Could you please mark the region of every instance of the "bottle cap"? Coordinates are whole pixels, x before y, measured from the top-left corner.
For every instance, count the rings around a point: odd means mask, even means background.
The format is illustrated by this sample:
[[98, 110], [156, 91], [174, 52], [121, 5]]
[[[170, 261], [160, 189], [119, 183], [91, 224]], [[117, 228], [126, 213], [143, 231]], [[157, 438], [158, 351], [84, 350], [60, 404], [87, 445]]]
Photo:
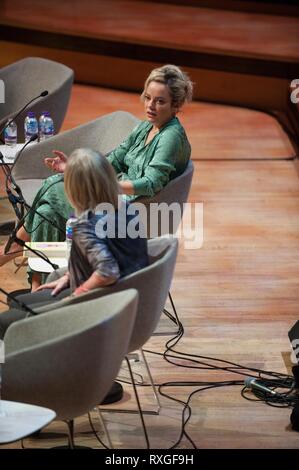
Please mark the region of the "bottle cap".
[[34, 112], [30, 111], [27, 113], [28, 118], [29, 117], [35, 117], [35, 116]]

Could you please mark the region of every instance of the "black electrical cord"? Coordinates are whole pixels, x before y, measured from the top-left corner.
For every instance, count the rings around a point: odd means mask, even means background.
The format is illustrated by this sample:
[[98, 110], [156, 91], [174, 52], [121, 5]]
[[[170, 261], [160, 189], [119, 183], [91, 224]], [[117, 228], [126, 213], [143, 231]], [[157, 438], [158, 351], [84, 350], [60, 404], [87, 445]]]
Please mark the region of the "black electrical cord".
[[109, 450], [110, 448], [104, 444], [104, 443], [100, 438], [95, 428], [94, 427], [91, 416], [91, 414], [92, 413], [88, 412], [88, 417], [90, 426], [94, 435], [98, 441], [105, 449]]
[[36, 315], [37, 313], [28, 306], [28, 305], [21, 301], [15, 296], [9, 293], [2, 288], [0, 286], [0, 292], [7, 296], [6, 297], [11, 299], [12, 300], [19, 306], [21, 310], [23, 310], [27, 312], [27, 315]]
[[[35, 206], [30, 206], [25, 200], [22, 194], [21, 189], [17, 186], [19, 192], [18, 195], [13, 198], [9, 195], [8, 197], [12, 205], [19, 220], [19, 224], [24, 225], [25, 220], [29, 216], [31, 212], [35, 212], [43, 220], [36, 226], [30, 231], [26, 230], [28, 234], [32, 233], [45, 221], [47, 222], [59, 231], [65, 235], [65, 231], [51, 220], [49, 219], [43, 214], [36, 209]], [[61, 179], [53, 182], [40, 194], [40, 200], [44, 196], [51, 187], [58, 183], [63, 181], [63, 176]], [[19, 213], [19, 209], [17, 208], [16, 204], [22, 204], [23, 208], [22, 210], [23, 214], [21, 218], [18, 217], [17, 213]], [[8, 194], [11, 190], [6, 186], [6, 190]], [[24, 212], [24, 206], [28, 210], [25, 215]], [[8, 177], [6, 180], [6, 185], [8, 184]]]
[[[176, 314], [176, 318], [172, 317], [171, 320], [178, 324], [178, 331], [174, 336], [166, 342], [164, 354], [148, 350], [143, 350], [146, 352], [163, 356], [166, 361], [174, 366], [192, 369], [224, 371], [255, 378], [262, 379], [267, 387], [280, 388], [287, 388], [290, 390], [283, 394], [279, 394], [279, 398], [273, 398], [254, 391], [258, 396], [257, 401], [263, 400], [269, 405], [279, 407], [293, 406], [299, 402], [299, 397], [294, 397], [292, 393], [294, 385], [294, 378], [286, 374], [250, 367], [222, 359], [186, 353], [175, 349], [175, 347], [184, 335], [184, 328]], [[190, 421], [192, 413], [190, 402], [194, 395], [205, 390], [215, 388], [232, 385], [244, 385], [244, 381], [236, 380], [235, 381], [199, 382], [171, 382], [160, 384], [156, 384], [161, 395], [184, 406], [182, 413], [182, 422], [180, 436], [171, 449], [176, 448], [181, 442], [184, 436], [192, 445], [195, 449], [197, 447], [186, 431], [186, 425]], [[173, 386], [195, 386], [197, 385], [201, 387], [190, 393], [186, 401], [180, 400], [164, 392], [162, 388]], [[249, 391], [247, 387], [243, 387], [240, 395], [249, 400], [251, 399], [244, 395]], [[214, 363], [204, 362], [200, 359], [207, 361], [213, 361]], [[261, 378], [266, 375], [272, 379]], [[182, 360], [188, 363], [189, 364], [182, 364]], [[172, 361], [172, 359], [175, 359], [181, 362]], [[220, 367], [219, 363], [224, 365]], [[217, 365], [213, 364], [217, 362]]]
[[[5, 178], [5, 182], [7, 195], [10, 202], [12, 206], [19, 221], [19, 223], [22, 218], [23, 223], [30, 213], [32, 211], [39, 215], [43, 220], [40, 224], [33, 229], [29, 234], [35, 231], [44, 220], [48, 223], [53, 226], [58, 230], [65, 235], [65, 232], [57, 225], [51, 220], [46, 217], [45, 215], [40, 213], [34, 206], [30, 206], [25, 200], [20, 187], [14, 180], [10, 166], [4, 162], [4, 158], [0, 151], [0, 159], [2, 162], [1, 167], [3, 171]], [[41, 194], [39, 199], [41, 199], [52, 186], [58, 183], [63, 181], [64, 177], [62, 176], [60, 180], [56, 180], [49, 185]], [[25, 207], [27, 209], [27, 213], [24, 216], [24, 211]], [[19, 203], [21, 205], [21, 209], [17, 208]], [[18, 194], [13, 194], [12, 190]]]

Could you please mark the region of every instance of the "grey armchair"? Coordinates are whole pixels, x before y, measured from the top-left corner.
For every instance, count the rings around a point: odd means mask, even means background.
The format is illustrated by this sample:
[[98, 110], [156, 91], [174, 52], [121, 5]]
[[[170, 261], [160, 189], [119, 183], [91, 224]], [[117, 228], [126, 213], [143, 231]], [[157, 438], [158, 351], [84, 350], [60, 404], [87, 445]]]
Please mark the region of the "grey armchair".
[[[154, 197], [150, 198], [140, 197], [131, 205], [138, 209], [138, 203], [144, 204], [146, 212], [139, 212], [140, 217], [143, 222], [148, 238], [159, 237], [168, 234], [174, 234], [176, 233], [182, 218], [184, 210], [184, 204], [187, 202], [192, 182], [194, 167], [192, 160], [190, 160], [183, 174], [172, 180], [158, 193]], [[172, 298], [170, 291], [168, 295], [172, 309], [173, 314], [165, 309], [163, 311], [178, 331], [180, 322], [173, 298]], [[150, 204], [158, 205], [167, 204], [169, 216], [159, 217], [159, 211], [155, 210], [151, 213]], [[165, 335], [174, 333], [173, 329], [169, 327], [162, 329], [159, 327], [155, 333]]]
[[12, 172], [13, 176], [20, 187], [27, 203], [31, 204], [37, 191], [40, 187], [44, 179], [53, 174], [51, 170], [44, 165], [44, 157], [52, 155], [52, 150], [60, 150], [68, 154], [77, 148], [82, 147], [89, 147], [102, 153], [107, 154], [120, 144], [129, 134], [137, 124], [139, 120], [131, 114], [123, 111], [117, 111], [96, 119], [73, 129], [63, 132], [45, 141], [26, 148], [16, 160]]
[[49, 93], [47, 96], [34, 102], [15, 119], [18, 127], [18, 142], [24, 142], [24, 119], [28, 111], [34, 111], [37, 115], [41, 114], [43, 110], [49, 111], [54, 121], [55, 130], [56, 134], [60, 129], [64, 119], [68, 105], [74, 77], [74, 73], [72, 69], [60, 63], [37, 57], [28, 57], [0, 69], [0, 79], [3, 80], [5, 87], [5, 103], [0, 105], [0, 128], [18, 111], [30, 100], [46, 89]]
[[56, 419], [66, 421], [68, 425], [70, 447], [74, 447], [73, 434], [73, 419], [86, 413], [97, 404], [101, 402], [109, 390], [117, 374], [128, 348], [136, 313], [138, 293], [133, 289], [101, 298], [87, 299], [76, 305], [66, 305], [55, 310], [14, 323], [9, 328], [4, 338], [6, 353], [6, 359], [3, 369], [2, 396], [7, 400], [24, 402], [51, 408], [56, 412]]
[[[141, 197], [137, 198], [135, 202], [130, 205], [133, 206], [138, 207], [137, 203], [142, 203], [146, 208], [146, 218], [142, 219], [145, 226], [147, 229], [147, 234], [148, 238], [153, 238], [168, 234], [175, 234], [181, 221], [184, 209], [184, 205], [187, 201], [191, 186], [194, 170], [194, 166], [192, 160], [189, 160], [187, 167], [183, 173], [168, 183], [164, 188], [151, 198]], [[150, 208], [150, 204], [164, 204], [168, 204], [168, 208], [171, 209], [171, 205], [176, 204], [178, 205], [179, 211], [178, 217], [173, 217], [170, 210], [169, 215], [170, 213], [169, 223], [165, 224], [165, 220], [161, 220], [161, 218], [154, 218], [154, 222], [150, 217], [151, 213]], [[140, 214], [142, 218], [142, 211]]]
[[[146, 267], [121, 279], [114, 285], [107, 287], [93, 290], [85, 294], [65, 300], [56, 303], [53, 308], [60, 308], [65, 302], [69, 305], [79, 304], [88, 299], [98, 298], [113, 293], [132, 288], [137, 289], [139, 296], [138, 308], [134, 325], [128, 347], [127, 353], [140, 349], [151, 336], [156, 328], [165, 304], [172, 280], [176, 260], [178, 245], [177, 238], [161, 237], [148, 241], [148, 248], [150, 264]], [[150, 380], [160, 409], [160, 404], [148, 366], [143, 353], [142, 353], [149, 375]], [[47, 281], [54, 280], [57, 275], [56, 271], [48, 277]], [[149, 442], [145, 426], [143, 427], [148, 448]], [[138, 404], [140, 405], [136, 388], [134, 387], [135, 396]], [[143, 426], [144, 422], [142, 412], [139, 405], [140, 416]], [[47, 310], [49, 306], [39, 308], [43, 311]], [[135, 385], [131, 374], [133, 386]]]

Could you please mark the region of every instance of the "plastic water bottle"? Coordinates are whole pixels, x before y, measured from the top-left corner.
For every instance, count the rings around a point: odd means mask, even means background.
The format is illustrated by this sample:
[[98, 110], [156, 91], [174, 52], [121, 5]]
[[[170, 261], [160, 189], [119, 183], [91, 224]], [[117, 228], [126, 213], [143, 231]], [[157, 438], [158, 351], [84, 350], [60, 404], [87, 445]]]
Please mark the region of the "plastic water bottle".
[[7, 125], [5, 128], [4, 133], [4, 137], [5, 145], [12, 146], [16, 145], [17, 143], [17, 123], [16, 125], [15, 121], [7, 121]]
[[67, 220], [66, 225], [66, 241], [68, 253], [70, 251], [72, 243], [73, 235], [73, 228], [77, 220], [77, 219], [74, 214], [71, 214], [70, 218]]
[[46, 140], [54, 135], [54, 124], [49, 112], [48, 111], [44, 111], [40, 117], [39, 120], [39, 140], [42, 141]]
[[24, 122], [24, 126], [25, 142], [29, 141], [32, 136], [38, 134], [38, 123], [34, 113], [32, 112], [28, 112]]

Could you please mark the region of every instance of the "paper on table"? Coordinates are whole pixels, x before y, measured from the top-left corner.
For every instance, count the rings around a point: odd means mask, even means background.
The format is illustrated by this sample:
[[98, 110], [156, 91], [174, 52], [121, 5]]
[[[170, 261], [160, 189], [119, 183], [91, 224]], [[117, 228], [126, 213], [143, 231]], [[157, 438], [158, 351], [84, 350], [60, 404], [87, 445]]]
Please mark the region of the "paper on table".
[[25, 144], [21, 143], [13, 146], [4, 145], [0, 145], [0, 152], [3, 154], [5, 163], [10, 163], [12, 164], [17, 156], [17, 155], [24, 145]]
[[[31, 248], [35, 250], [40, 251], [44, 253], [50, 258], [57, 258], [61, 257], [66, 259], [68, 255], [67, 244], [66, 242], [27, 242], [26, 244]], [[38, 256], [36, 255], [32, 252], [30, 250], [26, 250], [26, 248], [24, 248], [24, 256], [29, 257], [34, 257]]]

